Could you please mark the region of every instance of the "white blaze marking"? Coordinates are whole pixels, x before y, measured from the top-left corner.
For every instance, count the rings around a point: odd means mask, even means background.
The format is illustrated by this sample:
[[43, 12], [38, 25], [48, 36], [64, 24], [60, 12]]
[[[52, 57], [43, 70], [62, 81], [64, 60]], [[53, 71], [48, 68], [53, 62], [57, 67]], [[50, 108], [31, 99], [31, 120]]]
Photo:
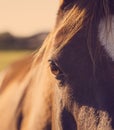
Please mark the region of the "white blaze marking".
[[111, 21], [108, 21], [106, 25], [106, 21], [103, 19], [101, 21], [99, 25], [99, 31], [98, 29], [99, 35], [99, 39], [102, 46], [104, 46], [105, 49], [110, 58], [112, 58], [113, 62], [114, 60], [114, 16], [112, 16]]

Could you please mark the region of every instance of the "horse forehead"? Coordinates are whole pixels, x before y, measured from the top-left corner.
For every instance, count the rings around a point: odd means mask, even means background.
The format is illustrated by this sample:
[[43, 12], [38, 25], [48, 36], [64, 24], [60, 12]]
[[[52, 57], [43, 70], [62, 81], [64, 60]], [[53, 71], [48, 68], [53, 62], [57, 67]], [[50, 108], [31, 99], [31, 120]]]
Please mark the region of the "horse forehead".
[[[57, 56], [57, 60], [55, 61], [57, 61], [59, 66], [60, 66], [62, 70], [68, 74], [74, 74], [76, 69], [77, 68], [81, 66], [83, 69], [84, 67], [82, 66], [86, 65], [84, 64], [88, 62], [86, 61], [90, 62], [90, 60], [87, 46], [86, 41], [86, 37], [85, 33], [87, 33], [83, 30], [81, 30], [81, 31], [73, 36], [69, 42], [65, 45]], [[75, 71], [74, 69], [75, 67]]]
[[98, 33], [99, 39], [101, 44], [104, 48], [108, 55], [112, 60], [113, 62], [114, 60], [114, 14], [111, 19], [111, 21], [107, 21], [107, 25], [105, 19], [103, 19], [100, 21]]

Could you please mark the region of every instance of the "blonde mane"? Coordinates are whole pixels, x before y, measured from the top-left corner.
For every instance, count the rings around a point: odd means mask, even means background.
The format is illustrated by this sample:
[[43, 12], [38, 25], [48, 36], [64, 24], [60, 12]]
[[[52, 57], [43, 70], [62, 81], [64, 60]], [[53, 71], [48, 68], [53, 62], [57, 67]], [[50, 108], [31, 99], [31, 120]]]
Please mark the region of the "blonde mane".
[[[97, 0], [92, 2], [86, 1], [84, 6], [80, 4], [81, 2], [77, 0], [77, 1], [72, 8], [68, 10], [68, 11], [57, 27], [57, 28], [54, 29], [51, 34], [52, 37], [50, 38], [53, 45], [54, 50], [54, 54], [52, 55], [57, 55], [63, 48], [66, 44], [68, 44], [72, 37], [80, 31], [83, 27], [87, 27], [87, 37], [86, 41], [88, 48], [89, 53], [92, 61], [93, 65], [94, 66], [96, 62], [97, 56], [100, 55], [101, 51], [98, 43], [93, 54], [93, 49], [92, 49], [95, 43], [94, 44], [95, 40], [94, 31], [98, 26], [99, 23], [102, 18], [105, 19], [105, 23], [107, 28], [106, 29], [107, 35], [111, 28], [109, 28], [109, 25], [107, 25], [111, 19], [110, 15], [109, 4], [107, 1], [108, 0], [100, 0], [102, 1]], [[96, 25], [93, 25], [93, 23], [96, 23]]]

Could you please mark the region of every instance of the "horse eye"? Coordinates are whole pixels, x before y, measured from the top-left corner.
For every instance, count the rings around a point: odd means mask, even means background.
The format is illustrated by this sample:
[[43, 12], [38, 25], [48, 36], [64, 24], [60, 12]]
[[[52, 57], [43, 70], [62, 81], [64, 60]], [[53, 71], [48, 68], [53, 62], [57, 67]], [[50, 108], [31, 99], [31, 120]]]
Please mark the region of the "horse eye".
[[52, 73], [56, 76], [60, 74], [61, 72], [59, 68], [54, 61], [50, 60], [49, 59], [50, 64], [50, 68]]
[[50, 68], [53, 75], [54, 74], [56, 79], [59, 81], [59, 85], [62, 86], [64, 85], [66, 77], [64, 73], [62, 72], [58, 66], [53, 60], [49, 60], [50, 64]]

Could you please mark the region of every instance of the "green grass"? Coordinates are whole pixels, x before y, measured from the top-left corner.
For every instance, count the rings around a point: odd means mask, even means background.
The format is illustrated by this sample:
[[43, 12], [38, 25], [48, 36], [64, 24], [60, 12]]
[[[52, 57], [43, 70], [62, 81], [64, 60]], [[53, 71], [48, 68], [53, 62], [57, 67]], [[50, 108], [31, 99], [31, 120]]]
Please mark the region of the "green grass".
[[9, 51], [0, 51], [0, 71], [6, 67], [9, 65], [7, 64], [10, 64], [15, 61], [22, 58], [23, 57], [29, 54], [31, 52], [27, 50], [15, 51], [17, 50], [11, 50]]

